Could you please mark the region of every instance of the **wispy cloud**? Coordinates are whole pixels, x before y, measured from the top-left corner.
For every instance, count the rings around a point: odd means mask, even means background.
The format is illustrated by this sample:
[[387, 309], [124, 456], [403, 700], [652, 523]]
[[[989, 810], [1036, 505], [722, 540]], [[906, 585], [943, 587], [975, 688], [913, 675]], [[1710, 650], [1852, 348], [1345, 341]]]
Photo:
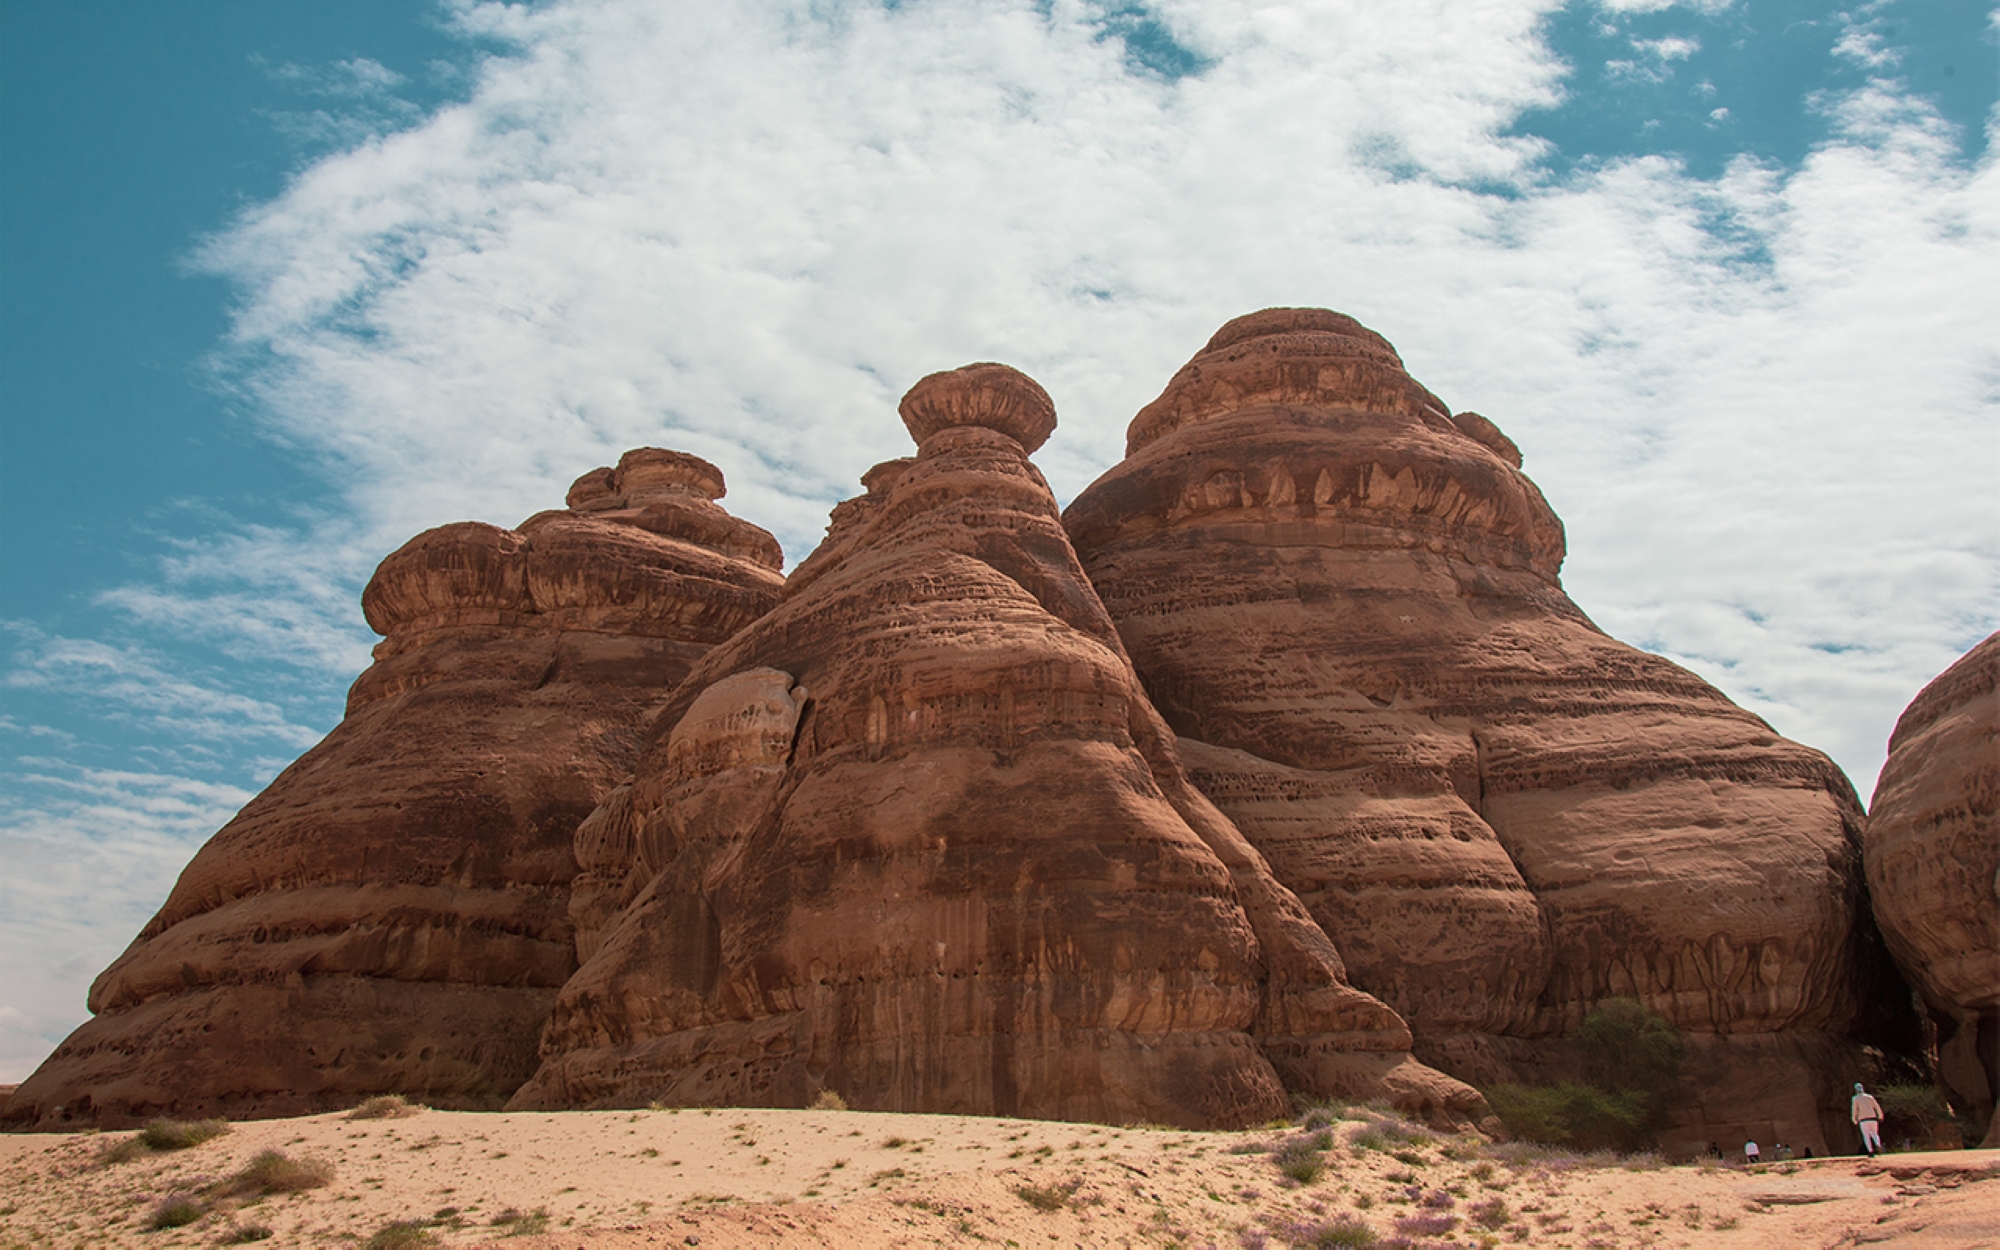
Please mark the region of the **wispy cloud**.
[[28, 643], [17, 652], [16, 666], [0, 675], [0, 687], [50, 694], [94, 704], [107, 721], [137, 722], [139, 727], [164, 739], [201, 744], [237, 739], [258, 742], [281, 741], [304, 749], [322, 736], [316, 729], [291, 723], [278, 705], [218, 685], [198, 683], [163, 666], [159, 659], [133, 646], [115, 646], [98, 640], [36, 637], [30, 630]]
[[0, 1081], [17, 1081], [26, 1076], [67, 1033], [87, 1017], [83, 997], [92, 978], [115, 957], [164, 898], [176, 874], [199, 843], [251, 797], [249, 790], [173, 775], [79, 768], [54, 759], [18, 760], [0, 788], [0, 857], [8, 866], [0, 878], [0, 1068]]

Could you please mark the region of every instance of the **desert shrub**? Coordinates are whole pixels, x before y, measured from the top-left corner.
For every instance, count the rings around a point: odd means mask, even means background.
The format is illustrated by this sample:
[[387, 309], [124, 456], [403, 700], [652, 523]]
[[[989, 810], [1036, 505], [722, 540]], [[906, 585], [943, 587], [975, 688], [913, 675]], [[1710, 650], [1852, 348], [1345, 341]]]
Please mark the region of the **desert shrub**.
[[1468, 1215], [1473, 1223], [1490, 1230], [1497, 1229], [1507, 1224], [1513, 1217], [1504, 1199], [1492, 1197], [1471, 1204], [1467, 1209]]
[[176, 1194], [163, 1199], [153, 1207], [147, 1218], [146, 1227], [152, 1230], [160, 1230], [185, 1226], [200, 1220], [206, 1212], [205, 1206], [195, 1197], [187, 1194]]
[[1643, 1104], [1632, 1098], [1571, 1081], [1549, 1086], [1495, 1085], [1485, 1091], [1490, 1106], [1512, 1134], [1529, 1142], [1587, 1150], [1605, 1147], [1635, 1149], [1650, 1140], [1648, 1113]]
[[1377, 1245], [1380, 1237], [1367, 1222], [1355, 1216], [1343, 1215], [1332, 1220], [1316, 1224], [1302, 1224], [1290, 1226], [1281, 1231], [1288, 1241], [1294, 1247], [1308, 1247], [1312, 1250], [1360, 1250]]
[[1884, 1112], [1883, 1136], [1886, 1144], [1913, 1139], [1926, 1143], [1934, 1139], [1945, 1126], [1955, 1124], [1955, 1119], [1940, 1092], [1932, 1086], [1917, 1084], [1888, 1084], [1873, 1091]]
[[1447, 1234], [1457, 1227], [1459, 1220], [1457, 1216], [1436, 1212], [1423, 1212], [1397, 1218], [1394, 1222], [1395, 1231], [1403, 1237], [1435, 1237]]
[[140, 1131], [136, 1139], [148, 1149], [158, 1153], [190, 1148], [229, 1132], [228, 1124], [220, 1119], [189, 1121], [158, 1119], [147, 1124]]
[[816, 1097], [811, 1105], [811, 1109], [829, 1111], [846, 1111], [850, 1109], [848, 1104], [842, 1096], [832, 1089], [823, 1089]]
[[218, 1192], [225, 1196], [246, 1196], [297, 1192], [326, 1185], [333, 1179], [334, 1170], [330, 1164], [314, 1159], [294, 1159], [275, 1149], [268, 1149], [259, 1153], [242, 1169], [219, 1185]]
[[362, 1120], [409, 1117], [417, 1114], [423, 1109], [410, 1103], [401, 1094], [389, 1094], [370, 1097], [351, 1110], [345, 1118], [352, 1120]]
[[1588, 1151], [1605, 1150], [1632, 1152], [1649, 1149], [1681, 1087], [1686, 1044], [1666, 1018], [1633, 999], [1613, 999], [1600, 1004], [1589, 1013], [1569, 1039], [1581, 1079], [1540, 1086], [1501, 1084], [1485, 1090], [1490, 1105], [1511, 1133], [1527, 1141]]
[[1596, 1088], [1640, 1097], [1652, 1107], [1663, 1107], [1679, 1090], [1687, 1046], [1666, 1017], [1633, 999], [1614, 999], [1601, 1003], [1588, 1014], [1570, 1039], [1581, 1055], [1581, 1065], [1586, 1079]]
[[394, 1221], [375, 1232], [362, 1246], [362, 1250], [413, 1250], [417, 1247], [427, 1247], [439, 1244], [438, 1238], [430, 1229], [426, 1220]]
[[1302, 1136], [1287, 1139], [1272, 1154], [1273, 1163], [1283, 1175], [1301, 1184], [1309, 1184], [1319, 1177], [1324, 1167], [1322, 1152], [1324, 1143], [1318, 1136]]
[[275, 1235], [273, 1230], [267, 1226], [253, 1224], [236, 1226], [221, 1238], [218, 1244], [227, 1245], [245, 1244], [270, 1239]]
[[1041, 1211], [1048, 1212], [1059, 1210], [1068, 1204], [1081, 1184], [1080, 1180], [1073, 1179], [1065, 1182], [1054, 1182], [1044, 1185], [1021, 1184], [1013, 1187], [1013, 1192], [1025, 1202]]
[[510, 1237], [541, 1234], [546, 1231], [551, 1217], [546, 1208], [537, 1207], [532, 1213], [523, 1213], [511, 1207], [492, 1218], [490, 1222], [494, 1227], [503, 1227], [508, 1230], [505, 1235]]

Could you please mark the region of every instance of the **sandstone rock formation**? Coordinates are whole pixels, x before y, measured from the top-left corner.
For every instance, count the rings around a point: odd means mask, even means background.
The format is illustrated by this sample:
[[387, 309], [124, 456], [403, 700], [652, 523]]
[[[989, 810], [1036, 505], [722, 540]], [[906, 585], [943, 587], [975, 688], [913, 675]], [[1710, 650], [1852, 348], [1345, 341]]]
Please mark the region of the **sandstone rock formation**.
[[2000, 632], [1978, 644], [1923, 690], [1898, 720], [1869, 811], [1865, 848], [1867, 875], [1876, 915], [1897, 962], [1922, 995], [1939, 1028], [1940, 1074], [1976, 1121], [1987, 1147], [2000, 1146], [2000, 1120], [1993, 1111], [2000, 1090]]
[[11, 1125], [125, 1124], [161, 1112], [250, 1116], [320, 1111], [393, 1090], [440, 1106], [497, 1108], [534, 1069], [536, 1042], [556, 991], [576, 967], [568, 910], [575, 827], [634, 765], [646, 718], [703, 653], [772, 607], [782, 584], [777, 542], [714, 504], [724, 487], [713, 465], [677, 453], [644, 448], [579, 480], [564, 511], [538, 513], [515, 530], [465, 522], [424, 533], [384, 561], [363, 596], [366, 619], [386, 639], [352, 689], [343, 723], [274, 781], [194, 857], [160, 912], [92, 988], [87, 1021], [19, 1089], [4, 1111]]
[[1682, 1150], [1748, 1137], [1825, 1148], [1844, 1116], [1858, 1005], [1897, 1019], [1902, 990], [1875, 950], [1861, 885], [1859, 806], [1841, 772], [1821, 754], [1785, 740], [1688, 671], [1604, 636], [1561, 590], [1564, 532], [1504, 434], [1481, 416], [1451, 412], [1406, 373], [1390, 344], [1352, 319], [1322, 310], [1275, 309], [1231, 321], [1131, 422], [1126, 459], [1075, 499], [1064, 520], [1153, 702], [1172, 726], [1193, 780], [1258, 848], [1339, 947], [1353, 981], [1406, 1016], [1422, 1059], [1475, 1083], [1553, 1074], [1557, 1039], [1601, 999], [1635, 996], [1665, 1014], [1694, 1039], [1698, 1098], [1668, 1140]]
[[516, 1108], [697, 1104], [802, 1106], [828, 1088], [858, 1108], [1216, 1125], [1260, 1121], [1285, 1110], [1284, 1086], [1395, 1099], [1433, 1117], [1462, 1117], [1480, 1109], [1474, 1092], [1410, 1060], [1405, 1024], [1379, 1002], [1347, 986], [1334, 947], [1231, 824], [1192, 788], [1066, 538], [1050, 490], [1027, 456], [1054, 427], [1054, 407], [1035, 383], [1003, 365], [977, 365], [922, 380], [901, 404], [919, 453], [869, 472], [866, 495], [835, 508], [825, 543], [789, 578], [781, 605], [702, 659], [659, 717], [633, 783], [609, 799], [578, 831], [578, 857], [596, 884], [575, 910], [583, 966], [563, 989], [545, 1032], [542, 1069], [510, 1104]]

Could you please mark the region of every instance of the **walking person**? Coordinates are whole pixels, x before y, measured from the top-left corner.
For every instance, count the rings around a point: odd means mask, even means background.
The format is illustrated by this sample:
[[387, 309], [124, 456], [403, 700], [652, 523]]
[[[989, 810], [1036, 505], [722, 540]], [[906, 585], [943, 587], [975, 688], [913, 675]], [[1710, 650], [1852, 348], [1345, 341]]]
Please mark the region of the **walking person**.
[[1880, 1103], [1866, 1091], [1862, 1083], [1856, 1082], [1853, 1087], [1855, 1092], [1851, 1100], [1850, 1111], [1851, 1122], [1858, 1126], [1862, 1137], [1864, 1151], [1870, 1158], [1878, 1155], [1883, 1149], [1879, 1129], [1880, 1123], [1884, 1116]]

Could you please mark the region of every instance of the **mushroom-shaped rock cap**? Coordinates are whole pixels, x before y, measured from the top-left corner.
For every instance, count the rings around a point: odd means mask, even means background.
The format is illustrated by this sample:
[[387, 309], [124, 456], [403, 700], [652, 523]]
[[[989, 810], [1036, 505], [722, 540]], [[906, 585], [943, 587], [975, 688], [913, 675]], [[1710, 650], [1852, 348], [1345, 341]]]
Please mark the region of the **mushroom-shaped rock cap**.
[[998, 363], [978, 363], [924, 377], [905, 394], [899, 406], [900, 415], [919, 445], [938, 431], [959, 426], [981, 426], [1010, 436], [1031, 453], [1044, 443], [1057, 424], [1053, 402], [1040, 385], [1016, 369]]
[[649, 497], [667, 494], [691, 494], [709, 500], [720, 500], [726, 492], [722, 471], [706, 460], [691, 454], [659, 448], [645, 447], [627, 451], [620, 459], [615, 473], [618, 489], [634, 504]]
[[1224, 324], [1205, 345], [1204, 352], [1218, 352], [1251, 339], [1286, 334], [1332, 334], [1363, 341], [1355, 345], [1361, 353], [1371, 346], [1400, 366], [1401, 362], [1388, 340], [1351, 316], [1321, 308], [1280, 307], [1267, 309], [1237, 317]]
[[1400, 357], [1385, 338], [1345, 314], [1317, 308], [1271, 308], [1230, 320], [1176, 375], [1159, 397], [1140, 411], [1128, 428], [1127, 455], [1187, 425], [1261, 405], [1356, 408], [1449, 424], [1447, 407], [1406, 373]]

